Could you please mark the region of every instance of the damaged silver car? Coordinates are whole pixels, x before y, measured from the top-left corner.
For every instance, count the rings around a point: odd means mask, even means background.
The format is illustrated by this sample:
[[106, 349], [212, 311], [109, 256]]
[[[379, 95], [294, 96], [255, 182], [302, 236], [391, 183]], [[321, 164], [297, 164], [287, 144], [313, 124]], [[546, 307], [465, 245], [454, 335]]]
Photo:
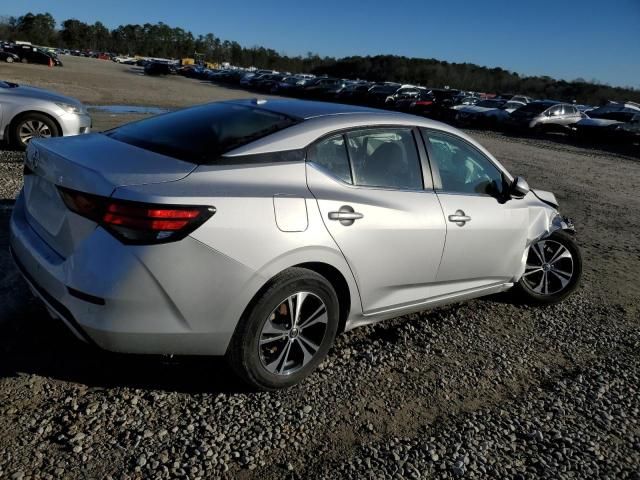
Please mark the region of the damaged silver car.
[[561, 216], [552, 193], [530, 189], [522, 178], [512, 176], [487, 150], [462, 132], [444, 124], [415, 116], [344, 105], [282, 100], [242, 100], [203, 105], [128, 124], [105, 133], [30, 142], [25, 163], [25, 184], [12, 213], [10, 244], [16, 262], [31, 287], [55, 317], [62, 319], [79, 338], [112, 351], [155, 354], [226, 355], [235, 371], [254, 388], [272, 389], [290, 386], [307, 376], [324, 359], [338, 332], [441, 305], [514, 289], [523, 300], [544, 305], [561, 301], [577, 287], [581, 274], [581, 258], [570, 221]]

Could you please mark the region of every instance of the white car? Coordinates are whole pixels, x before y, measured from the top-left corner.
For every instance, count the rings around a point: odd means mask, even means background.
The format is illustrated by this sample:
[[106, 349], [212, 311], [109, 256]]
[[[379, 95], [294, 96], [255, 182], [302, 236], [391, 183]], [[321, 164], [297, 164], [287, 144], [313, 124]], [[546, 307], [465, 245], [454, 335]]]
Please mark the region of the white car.
[[117, 63], [128, 64], [135, 64], [137, 60], [133, 57], [127, 56], [118, 56], [113, 58], [113, 61]]

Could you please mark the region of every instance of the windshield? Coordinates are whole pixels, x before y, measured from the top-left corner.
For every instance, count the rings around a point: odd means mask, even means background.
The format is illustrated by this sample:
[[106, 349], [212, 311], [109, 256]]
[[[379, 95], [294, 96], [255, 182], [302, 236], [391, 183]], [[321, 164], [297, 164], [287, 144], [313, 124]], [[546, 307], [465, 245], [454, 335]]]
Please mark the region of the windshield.
[[285, 128], [297, 122], [291, 117], [261, 109], [227, 103], [215, 103], [187, 109], [128, 124], [106, 132], [109, 137], [134, 146], [193, 163], [213, 163], [221, 155], [235, 148], [253, 141]]

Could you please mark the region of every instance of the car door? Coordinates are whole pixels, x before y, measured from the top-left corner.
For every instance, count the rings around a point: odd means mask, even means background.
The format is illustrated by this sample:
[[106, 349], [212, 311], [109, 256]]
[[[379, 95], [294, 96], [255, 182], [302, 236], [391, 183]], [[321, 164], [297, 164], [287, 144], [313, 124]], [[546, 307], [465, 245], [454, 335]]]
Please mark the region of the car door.
[[309, 189], [315, 197], [324, 223], [349, 264], [358, 285], [364, 313], [374, 313], [421, 301], [430, 297], [443, 249], [446, 229], [442, 210], [432, 186], [430, 173], [423, 176], [423, 162], [426, 162], [424, 146], [419, 140], [419, 132], [410, 128], [375, 128], [336, 134], [320, 140], [309, 148], [307, 156], [307, 180]]
[[519, 200], [506, 200], [506, 183], [504, 173], [485, 155], [467, 141], [455, 135], [434, 130], [422, 129], [434, 178], [434, 185], [446, 219], [446, 239], [442, 259], [436, 279], [437, 287], [434, 293], [440, 295], [474, 289], [511, 281], [521, 265], [526, 246], [526, 239], [529, 213], [525, 203]]

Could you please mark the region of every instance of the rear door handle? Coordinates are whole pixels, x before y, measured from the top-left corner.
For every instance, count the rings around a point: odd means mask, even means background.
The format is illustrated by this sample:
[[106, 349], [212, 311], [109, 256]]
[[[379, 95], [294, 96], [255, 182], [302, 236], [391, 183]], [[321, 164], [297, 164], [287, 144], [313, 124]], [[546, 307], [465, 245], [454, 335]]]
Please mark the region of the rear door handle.
[[347, 205], [343, 205], [338, 211], [333, 211], [328, 213], [328, 218], [331, 220], [338, 220], [341, 224], [345, 226], [349, 226], [353, 224], [355, 220], [363, 218], [363, 214], [354, 211], [352, 207]]
[[467, 222], [471, 221], [471, 217], [466, 215], [464, 211], [462, 210], [457, 210], [454, 215], [449, 215], [448, 218], [449, 221], [455, 223], [460, 227], [464, 226]]

